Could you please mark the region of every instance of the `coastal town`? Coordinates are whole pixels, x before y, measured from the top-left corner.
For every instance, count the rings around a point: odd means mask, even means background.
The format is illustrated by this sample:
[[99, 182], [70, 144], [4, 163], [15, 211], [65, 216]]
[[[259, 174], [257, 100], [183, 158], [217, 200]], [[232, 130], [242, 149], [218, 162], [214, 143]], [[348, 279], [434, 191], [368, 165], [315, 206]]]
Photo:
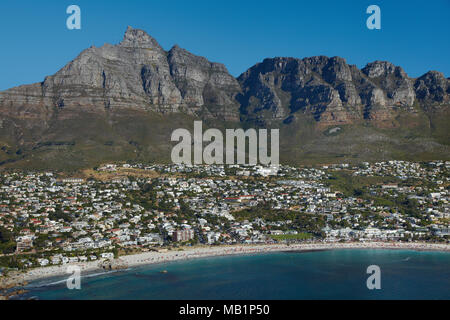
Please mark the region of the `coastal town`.
[[269, 167], [236, 165], [222, 166], [192, 166], [169, 164], [104, 164], [80, 175], [69, 176], [54, 172], [3, 172], [0, 179], [0, 273], [76, 263], [111, 261], [122, 256], [147, 252], [159, 252], [183, 247], [241, 245], [266, 245], [310, 243], [375, 242], [420, 242], [448, 244], [450, 232], [449, 177], [450, 162], [441, 161], [423, 162], [390, 161], [373, 163], [326, 165], [314, 167], [295, 167], [287, 166]]

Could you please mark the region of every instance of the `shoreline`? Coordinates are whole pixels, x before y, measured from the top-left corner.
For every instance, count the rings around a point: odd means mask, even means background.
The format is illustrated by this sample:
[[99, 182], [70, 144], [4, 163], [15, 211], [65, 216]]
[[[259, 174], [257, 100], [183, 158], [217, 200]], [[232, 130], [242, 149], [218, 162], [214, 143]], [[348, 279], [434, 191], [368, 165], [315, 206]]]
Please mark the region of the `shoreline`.
[[[166, 263], [175, 261], [179, 261], [210, 257], [268, 253], [279, 252], [306, 252], [326, 250], [345, 249], [382, 249], [395, 250], [434, 251], [450, 252], [450, 244], [407, 243], [372, 242], [366, 243], [321, 243], [281, 244], [231, 245], [227, 246], [183, 248], [182, 250], [173, 250], [165, 252], [147, 252], [130, 255], [122, 256], [113, 261], [124, 267], [112, 270], [122, 270], [141, 266]], [[69, 266], [80, 266], [82, 276], [85, 276], [92, 272], [99, 271], [112, 271], [109, 269], [105, 269], [99, 266], [102, 261], [90, 261], [92, 262], [70, 264], [37, 268], [30, 270], [19, 276], [21, 283], [26, 283], [69, 275], [66, 271]]]

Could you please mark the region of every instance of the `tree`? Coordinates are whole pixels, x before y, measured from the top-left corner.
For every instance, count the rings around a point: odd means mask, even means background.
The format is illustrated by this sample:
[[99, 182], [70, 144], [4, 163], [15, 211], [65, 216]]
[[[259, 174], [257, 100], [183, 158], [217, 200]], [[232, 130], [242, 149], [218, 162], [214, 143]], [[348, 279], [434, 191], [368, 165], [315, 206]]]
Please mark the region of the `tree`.
[[7, 254], [15, 252], [16, 246], [13, 233], [7, 229], [2, 227], [0, 227], [0, 252], [4, 254]]
[[112, 251], [114, 255], [115, 260], [116, 259], [119, 258], [119, 252], [117, 248], [115, 247]]
[[0, 243], [5, 243], [13, 240], [13, 236], [12, 232], [5, 228], [1, 227], [0, 228]]

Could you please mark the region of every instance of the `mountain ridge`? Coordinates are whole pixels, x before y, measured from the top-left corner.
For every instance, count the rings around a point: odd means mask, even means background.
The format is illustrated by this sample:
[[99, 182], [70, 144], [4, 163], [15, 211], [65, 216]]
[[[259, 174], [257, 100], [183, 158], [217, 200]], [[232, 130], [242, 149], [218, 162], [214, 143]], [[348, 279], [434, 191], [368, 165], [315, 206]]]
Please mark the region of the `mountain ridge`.
[[[231, 75], [223, 64], [211, 62], [176, 45], [166, 52], [155, 39], [142, 30], [128, 27], [121, 42], [116, 45], [106, 44], [100, 47], [93, 46], [84, 50], [73, 60], [54, 74], [46, 77], [42, 82], [13, 88], [0, 92], [0, 155], [0, 163], [23, 161], [36, 162], [34, 157], [38, 157], [43, 166], [54, 164], [55, 159], [65, 158], [78, 147], [105, 150], [106, 156], [86, 156], [87, 162], [80, 156], [81, 165], [109, 159], [108, 153], [115, 154], [117, 159], [144, 158], [159, 152], [165, 160], [170, 152], [170, 130], [182, 124], [188, 127], [191, 120], [200, 119], [218, 127], [276, 127], [281, 129], [285, 141], [281, 143], [288, 158], [296, 157], [299, 161], [309, 153], [320, 155], [330, 150], [311, 151], [306, 142], [291, 141], [293, 136], [320, 144], [334, 138], [327, 134], [327, 128], [352, 126], [369, 128], [363, 136], [373, 131], [389, 129], [394, 131], [382, 134], [402, 140], [412, 135], [419, 138], [418, 148], [425, 149], [420, 143], [425, 143], [433, 155], [448, 157], [448, 130], [442, 120], [448, 119], [450, 100], [450, 80], [438, 71], [430, 71], [417, 78], [410, 78], [402, 68], [387, 61], [373, 61], [360, 70], [354, 65], [349, 65], [344, 58], [319, 56], [300, 59], [283, 57], [268, 58], [253, 66], [236, 78]], [[155, 121], [159, 121], [161, 147], [149, 134], [153, 131], [145, 126], [155, 127]], [[124, 123], [127, 119], [136, 123], [147, 119], [138, 131]], [[395, 158], [395, 152], [389, 152], [386, 156]], [[400, 139], [396, 131], [403, 131]], [[336, 154], [348, 154], [336, 150]], [[354, 142], [345, 140], [350, 146]]]

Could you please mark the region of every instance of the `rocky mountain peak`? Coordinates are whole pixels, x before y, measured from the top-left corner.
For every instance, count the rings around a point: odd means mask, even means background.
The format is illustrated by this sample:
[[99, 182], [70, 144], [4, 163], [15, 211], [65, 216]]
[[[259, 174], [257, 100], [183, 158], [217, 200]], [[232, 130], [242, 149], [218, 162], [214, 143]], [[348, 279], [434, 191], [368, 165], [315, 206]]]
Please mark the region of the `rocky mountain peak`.
[[139, 29], [135, 29], [130, 26], [128, 26], [123, 39], [119, 46], [137, 48], [162, 49], [158, 42], [143, 30]]
[[450, 80], [445, 78], [445, 77], [441, 72], [435, 71], [430, 71], [425, 74], [417, 79], [414, 85], [418, 98], [425, 100], [439, 102], [450, 101], [449, 95], [450, 93]]
[[342, 81], [352, 81], [352, 77], [350, 68], [345, 59], [340, 57], [333, 57], [328, 60], [327, 64], [323, 70], [323, 76], [325, 80], [329, 82]]
[[378, 61], [378, 60], [371, 63], [368, 63], [361, 71], [370, 78], [376, 78], [382, 76], [386, 76], [390, 74], [395, 73], [394, 72], [396, 68], [393, 64], [387, 61]]
[[[181, 47], [175, 44], [168, 53], [168, 60], [172, 65], [177, 64], [196, 66], [198, 68], [212, 69], [213, 71], [217, 71], [222, 72], [228, 74], [228, 70], [226, 68], [224, 64], [214, 62], [210, 62], [209, 60], [204, 57], [196, 55]], [[235, 79], [232, 80], [235, 82]]]
[[417, 80], [422, 81], [427, 85], [440, 85], [444, 86], [448, 80], [449, 79], [446, 79], [443, 73], [436, 71], [429, 71], [417, 79]]

